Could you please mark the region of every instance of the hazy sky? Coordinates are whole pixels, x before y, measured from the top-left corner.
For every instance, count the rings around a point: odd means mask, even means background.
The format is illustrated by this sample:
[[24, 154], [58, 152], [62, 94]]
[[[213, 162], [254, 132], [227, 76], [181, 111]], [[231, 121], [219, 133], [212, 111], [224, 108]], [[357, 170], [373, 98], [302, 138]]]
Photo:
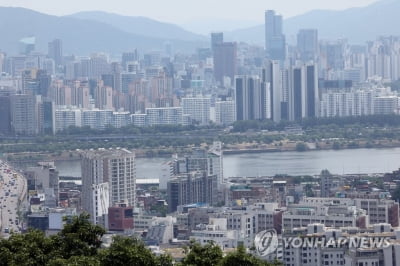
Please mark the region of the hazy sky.
[[0, 0], [0, 6], [13, 6], [24, 7], [50, 14], [59, 15], [65, 15], [84, 10], [101, 10], [125, 15], [150, 17], [158, 20], [180, 24], [195, 20], [207, 18], [232, 19], [247, 21], [262, 22], [264, 10], [269, 9], [274, 9], [285, 17], [297, 15], [313, 9], [343, 9], [360, 6], [365, 6], [378, 0], [110, 0], [14, 0]]

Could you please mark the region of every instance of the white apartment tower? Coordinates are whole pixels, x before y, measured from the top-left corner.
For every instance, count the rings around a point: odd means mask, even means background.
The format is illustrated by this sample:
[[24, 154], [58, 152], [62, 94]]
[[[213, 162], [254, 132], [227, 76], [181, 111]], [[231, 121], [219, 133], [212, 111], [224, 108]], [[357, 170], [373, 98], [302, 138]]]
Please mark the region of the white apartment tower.
[[191, 119], [195, 120], [197, 122], [201, 125], [208, 125], [210, 121], [210, 115], [211, 99], [208, 97], [192, 97], [190, 98], [182, 98], [182, 106], [184, 114], [187, 114], [191, 116]]
[[99, 224], [106, 225], [107, 221], [108, 207], [116, 205], [118, 203], [124, 203], [128, 206], [135, 206], [136, 200], [136, 192], [135, 181], [136, 177], [135, 168], [135, 153], [124, 149], [100, 149], [98, 150], [91, 150], [83, 152], [81, 165], [82, 169], [82, 208], [91, 215], [91, 219], [94, 223]]

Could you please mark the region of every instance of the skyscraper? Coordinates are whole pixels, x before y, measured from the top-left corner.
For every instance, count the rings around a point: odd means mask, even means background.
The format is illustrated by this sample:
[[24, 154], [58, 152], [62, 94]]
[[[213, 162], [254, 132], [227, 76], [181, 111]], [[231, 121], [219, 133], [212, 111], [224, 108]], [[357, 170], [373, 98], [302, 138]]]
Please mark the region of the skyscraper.
[[48, 57], [54, 60], [56, 67], [60, 66], [62, 63], [63, 56], [62, 47], [62, 42], [60, 39], [56, 39], [48, 43]]
[[138, 53], [136, 49], [132, 52], [124, 52], [122, 55], [122, 59], [121, 63], [122, 67], [123, 70], [127, 71], [127, 63], [131, 62], [138, 61]]
[[315, 61], [318, 54], [318, 33], [317, 29], [300, 29], [297, 35], [297, 46], [299, 54], [299, 59], [305, 62], [310, 61]]
[[0, 73], [4, 72], [5, 70], [5, 64], [6, 54], [1, 52], [0, 53]]
[[293, 121], [300, 120], [306, 116], [305, 107], [306, 106], [305, 101], [305, 94], [306, 96], [305, 89], [306, 85], [305, 84], [305, 74], [304, 67], [295, 67], [290, 70], [290, 77], [289, 100], [289, 120]]
[[55, 103], [49, 99], [45, 98], [38, 104], [39, 129], [40, 133], [44, 134], [49, 135], [55, 134]]
[[285, 35], [283, 35], [282, 24], [282, 16], [275, 14], [275, 11], [271, 10], [267, 10], [265, 13], [265, 41], [266, 57], [272, 60], [278, 60], [282, 61], [285, 60], [286, 54], [286, 42]]
[[135, 206], [136, 200], [136, 190], [135, 181], [136, 177], [135, 170], [135, 153], [124, 149], [100, 149], [98, 150], [91, 150], [83, 152], [82, 163], [81, 161], [82, 171], [82, 203], [83, 209], [89, 213], [93, 222], [97, 224], [101, 224], [106, 225], [106, 219], [108, 212], [108, 207], [117, 205], [124, 202], [127, 206]]
[[11, 121], [12, 129], [15, 134], [30, 135], [34, 135], [38, 133], [37, 114], [37, 110], [36, 97], [31, 95], [12, 95], [10, 103], [11, 115]]
[[85, 84], [82, 82], [78, 81], [74, 81], [71, 88], [71, 105], [77, 106], [81, 108], [89, 108], [89, 87]]
[[270, 99], [269, 86], [264, 82], [257, 76], [236, 76], [235, 81], [236, 110], [237, 120], [252, 120], [265, 119], [270, 118], [270, 107], [269, 103]]
[[221, 45], [223, 42], [223, 33], [221, 32], [214, 32], [216, 33], [211, 33], [211, 48], [214, 53], [214, 51], [216, 46]]
[[216, 45], [214, 49], [214, 76], [217, 82], [223, 84], [224, 77], [229, 77], [232, 83], [237, 70], [237, 44], [234, 42], [224, 42], [224, 43]]
[[91, 71], [89, 77], [93, 78], [94, 79], [100, 79], [102, 74], [107, 74], [111, 72], [111, 66], [108, 62], [108, 56], [104, 54], [101, 53], [97, 54], [92, 54], [90, 59], [90, 63]]
[[318, 76], [316, 64], [306, 65], [306, 83], [307, 105], [307, 109], [306, 111], [307, 117], [317, 117], [319, 113], [319, 99], [318, 80]]
[[0, 135], [9, 135], [11, 132], [11, 122], [10, 103], [10, 96], [0, 96]]
[[267, 63], [266, 69], [263, 70], [263, 80], [269, 83], [270, 102], [271, 117], [274, 122], [279, 122], [282, 117], [282, 109], [281, 111], [282, 105], [282, 73], [280, 67], [280, 61], [272, 60]]
[[25, 70], [21, 73], [22, 79], [22, 91], [24, 94], [35, 95], [48, 96], [49, 94], [49, 89], [51, 82], [51, 76], [47, 74], [45, 70], [33, 68], [31, 69]]
[[95, 89], [94, 93], [94, 97], [95, 103], [96, 108], [108, 110], [112, 110], [113, 108], [112, 95], [113, 89], [110, 87], [105, 86], [102, 81], [100, 81]]
[[27, 55], [28, 55], [35, 50], [36, 39], [35, 36], [28, 36], [30, 37], [26, 37], [19, 40], [19, 50], [20, 54]]
[[311, 64], [307, 65], [304, 65], [292, 68], [290, 71], [290, 77], [289, 100], [289, 120], [299, 120], [303, 118], [313, 117], [317, 117], [319, 113], [319, 97], [318, 82], [316, 66], [317, 65]]

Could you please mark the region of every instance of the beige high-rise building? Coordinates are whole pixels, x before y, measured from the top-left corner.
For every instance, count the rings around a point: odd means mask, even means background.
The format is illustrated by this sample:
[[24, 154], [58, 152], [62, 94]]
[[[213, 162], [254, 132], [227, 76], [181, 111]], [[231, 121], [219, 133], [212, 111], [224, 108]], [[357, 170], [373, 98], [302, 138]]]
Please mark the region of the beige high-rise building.
[[64, 85], [62, 80], [55, 80], [50, 88], [50, 96], [57, 106], [58, 105], [66, 105], [68, 106], [72, 104], [71, 97], [71, 88], [68, 86]]
[[136, 190], [135, 181], [136, 177], [135, 168], [135, 153], [124, 149], [99, 149], [97, 150], [90, 150], [82, 152], [82, 160], [81, 164], [82, 170], [82, 208], [89, 213], [93, 222], [97, 224], [107, 225], [107, 221], [108, 207], [114, 206], [120, 203], [124, 203], [128, 206], [135, 206], [136, 202]]
[[113, 89], [110, 87], [104, 86], [104, 83], [100, 80], [97, 87], [96, 87], [94, 95], [95, 105], [96, 108], [107, 110], [113, 110]]
[[71, 99], [72, 105], [82, 108], [89, 108], [89, 101], [90, 95], [89, 88], [86, 86], [81, 84], [81, 82], [77, 80], [76, 82], [75, 80], [71, 91]]

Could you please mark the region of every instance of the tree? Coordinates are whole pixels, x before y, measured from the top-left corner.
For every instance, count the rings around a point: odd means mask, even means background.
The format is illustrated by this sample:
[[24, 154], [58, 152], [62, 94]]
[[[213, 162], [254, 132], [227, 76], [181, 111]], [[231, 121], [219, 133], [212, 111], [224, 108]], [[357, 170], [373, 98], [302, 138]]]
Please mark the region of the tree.
[[327, 177], [331, 177], [332, 175], [329, 171], [328, 169], [323, 169], [322, 171], [321, 169], [320, 176]]
[[305, 193], [307, 197], [314, 197], [315, 195], [314, 190], [313, 192], [312, 185], [310, 184], [306, 184], [304, 188]]
[[280, 262], [276, 261], [272, 263], [267, 262], [260, 259], [252, 254], [246, 252], [246, 250], [243, 246], [239, 246], [236, 250], [236, 251], [230, 253], [225, 256], [218, 265], [221, 266], [267, 266], [282, 265]]
[[35, 230], [31, 230], [24, 234], [12, 234], [8, 240], [4, 239], [0, 241], [0, 265], [46, 265], [50, 259], [54, 257], [54, 251], [55, 247], [53, 241], [45, 236], [43, 232]]
[[172, 265], [172, 259], [167, 255], [163, 255], [156, 257], [140, 240], [133, 238], [128, 238], [119, 236], [113, 237], [113, 242], [109, 248], [104, 250], [100, 253], [100, 261], [102, 266], [123, 266], [127, 265], [134, 266], [168, 266]]
[[93, 256], [97, 254], [97, 250], [102, 244], [101, 237], [104, 235], [105, 231], [102, 227], [97, 225], [93, 225], [89, 220], [89, 214], [83, 213], [78, 216], [74, 216], [70, 221], [66, 220], [67, 222], [61, 232], [53, 237], [53, 241], [55, 242], [58, 247], [60, 253], [60, 257], [67, 259], [74, 256]]
[[392, 199], [398, 202], [399, 200], [400, 202], [400, 186], [398, 185], [396, 189], [391, 193]]
[[73, 256], [68, 259], [58, 258], [56, 258], [52, 260], [47, 264], [45, 265], [52, 266], [66, 266], [64, 265], [73, 266], [78, 266], [82, 265], [91, 266], [100, 266], [100, 261], [98, 257], [96, 256]]
[[185, 249], [187, 254], [180, 264], [177, 265], [182, 266], [204, 266], [217, 265], [221, 260], [223, 256], [222, 250], [219, 246], [214, 243], [207, 243], [206, 245], [202, 245], [192, 240], [188, 248]]
[[[62, 231], [56, 235], [47, 238], [43, 232], [35, 230], [31, 230], [24, 234], [11, 234], [10, 238], [0, 240], [0, 265], [18, 265], [25, 266], [38, 265], [61, 266], [67, 265], [74, 266], [86, 265], [91, 266], [122, 266], [126, 265], [139, 266], [170, 266], [174, 265], [172, 258], [168, 255], [163, 255], [157, 256], [153, 253], [138, 239], [118, 236], [115, 237], [110, 247], [100, 249], [101, 241], [101, 237], [104, 233], [104, 229], [96, 225], [89, 223], [89, 214], [83, 214], [69, 219]], [[187, 256], [177, 265], [184, 266], [203, 266], [214, 265], [218, 266], [231, 265], [265, 266], [280, 265], [276, 263], [271, 264], [263, 261], [251, 254], [247, 253], [244, 247], [240, 247], [234, 252], [229, 254], [224, 258], [221, 248], [214, 243], [209, 243], [203, 246], [193, 241], [189, 245], [186, 249]]]

